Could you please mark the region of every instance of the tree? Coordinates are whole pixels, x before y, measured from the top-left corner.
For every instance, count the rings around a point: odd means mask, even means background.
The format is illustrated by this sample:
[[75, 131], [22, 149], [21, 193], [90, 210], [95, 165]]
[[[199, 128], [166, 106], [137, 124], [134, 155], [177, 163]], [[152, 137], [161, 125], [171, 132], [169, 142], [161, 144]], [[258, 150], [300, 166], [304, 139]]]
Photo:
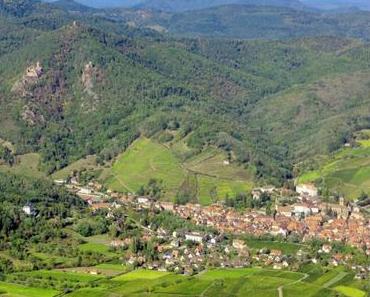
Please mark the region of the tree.
[[266, 215], [271, 216], [272, 214], [272, 205], [270, 201], [268, 204], [267, 202], [266, 209]]
[[215, 203], [218, 201], [218, 197], [217, 188], [218, 187], [214, 186], [210, 189], [210, 192], [209, 192], [212, 202]]
[[15, 158], [12, 152], [8, 147], [0, 145], [0, 159], [4, 161], [7, 165], [12, 166], [15, 164]]

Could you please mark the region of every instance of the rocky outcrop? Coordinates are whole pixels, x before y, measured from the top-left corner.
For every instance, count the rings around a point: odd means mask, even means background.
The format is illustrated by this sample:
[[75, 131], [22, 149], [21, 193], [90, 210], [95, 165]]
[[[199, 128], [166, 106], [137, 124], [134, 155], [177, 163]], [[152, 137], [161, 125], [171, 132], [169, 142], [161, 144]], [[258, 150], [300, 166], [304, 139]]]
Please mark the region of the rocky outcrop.
[[31, 79], [37, 79], [41, 77], [43, 73], [43, 69], [39, 61], [38, 63], [37, 61], [36, 65], [33, 65], [27, 68], [26, 74], [25, 77]]
[[97, 94], [93, 91], [94, 85], [94, 81], [98, 75], [98, 71], [94, 64], [90, 61], [89, 63], [85, 65], [82, 75], [81, 79], [84, 90], [87, 94], [91, 96], [95, 99], [99, 99], [98, 98]]
[[13, 85], [12, 92], [16, 93], [21, 96], [24, 97], [28, 95], [29, 94], [28, 89], [28, 88], [37, 83], [37, 82], [43, 75], [44, 74], [44, 70], [39, 61], [34, 65], [32, 65], [27, 68], [22, 78]]
[[40, 114], [29, 105], [25, 105], [23, 109], [23, 111], [21, 115], [23, 121], [24, 121], [30, 126], [34, 126], [38, 124], [43, 124], [45, 123], [45, 119], [43, 115], [41, 114]]

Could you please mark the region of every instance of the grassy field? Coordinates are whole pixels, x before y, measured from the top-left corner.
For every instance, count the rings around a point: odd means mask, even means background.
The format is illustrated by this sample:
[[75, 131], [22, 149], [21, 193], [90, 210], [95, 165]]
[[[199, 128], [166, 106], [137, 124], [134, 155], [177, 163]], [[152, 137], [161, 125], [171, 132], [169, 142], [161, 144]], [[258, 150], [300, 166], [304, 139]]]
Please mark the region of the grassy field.
[[50, 297], [55, 296], [61, 292], [51, 289], [40, 288], [36, 288], [28, 287], [20, 285], [7, 283], [3, 282], [0, 282], [0, 295], [6, 297]]
[[141, 279], [150, 280], [161, 278], [166, 276], [170, 274], [169, 273], [150, 270], [136, 270], [134, 271], [115, 278], [112, 280], [119, 281], [128, 281]]
[[100, 276], [113, 277], [124, 273], [127, 271], [127, 267], [117, 264], [100, 264], [95, 266], [89, 267], [85, 267], [67, 268], [61, 269], [61, 271], [69, 273], [70, 272], [90, 274], [88, 275], [94, 275], [95, 273]]
[[162, 180], [165, 190], [165, 198], [168, 200], [173, 200], [178, 190], [186, 179], [190, 176], [195, 177], [193, 192], [197, 194], [198, 201], [204, 205], [212, 203], [215, 200], [223, 200], [226, 196], [233, 197], [238, 193], [245, 192], [249, 192], [253, 186], [253, 172], [242, 168], [234, 164], [226, 164], [227, 158], [226, 154], [214, 148], [210, 148], [199, 154], [195, 154], [192, 150], [187, 147], [183, 140], [179, 140], [172, 143], [163, 145], [151, 140], [145, 138], [141, 138], [131, 145], [129, 149], [118, 158], [111, 171], [111, 176], [106, 182], [107, 186], [114, 190], [122, 192], [136, 192], [142, 185], [146, 185], [151, 178]]
[[173, 197], [184, 179], [185, 179], [186, 173], [182, 168], [180, 163], [170, 150], [164, 146], [155, 142], [145, 138], [141, 138], [135, 142], [127, 151], [118, 158], [112, 169], [112, 177], [108, 183], [109, 188], [120, 191], [136, 192], [142, 185], [146, 185], [152, 177], [162, 181], [165, 189], [167, 198]]
[[17, 160], [15, 165], [11, 167], [4, 165], [0, 165], [0, 171], [8, 173], [11, 173], [26, 176], [33, 177], [37, 177], [41, 178], [46, 176], [46, 174], [39, 169], [40, 162], [41, 158], [39, 154], [35, 153], [31, 153], [23, 155], [17, 156], [16, 160]]
[[284, 254], [289, 254], [291, 255], [295, 254], [298, 250], [302, 248], [302, 244], [291, 243], [287, 242], [269, 241], [258, 240], [253, 238], [249, 238], [246, 240], [249, 248], [257, 250], [265, 248], [270, 250], [274, 249], [283, 251]]
[[[361, 284], [349, 278], [338, 277], [341, 273], [345, 273], [343, 268], [336, 268], [326, 273], [322, 272], [310, 279], [309, 274], [296, 272], [275, 270], [260, 268], [220, 269], [213, 269], [194, 276], [185, 276], [167, 272], [162, 272], [139, 269], [125, 274], [126, 268], [119, 264], [100, 264], [95, 267], [81, 268], [86, 270], [78, 270], [72, 269], [28, 272], [21, 274], [25, 277], [52, 282], [70, 282], [84, 285], [73, 292], [65, 295], [70, 297], [81, 296], [93, 297], [97, 296], [106, 297], [110, 296], [125, 297], [178, 297], [182, 296], [201, 297], [230, 297], [234, 296], [241, 297], [279, 297], [279, 291], [286, 297], [367, 297], [366, 292], [362, 290]], [[9, 296], [39, 297], [48, 296], [54, 296], [59, 292], [52, 290], [47, 290], [35, 288], [27, 288], [22, 286], [5, 283], [0, 283], [0, 292], [7, 291]], [[91, 269], [106, 269], [121, 274], [108, 274], [92, 275], [88, 273]]]
[[71, 172], [76, 171], [74, 170], [79, 171], [83, 169], [91, 170], [95, 170], [99, 167], [96, 164], [96, 156], [86, 156], [88, 157], [79, 160], [60, 170], [54, 173], [52, 176], [53, 179], [65, 179], [69, 176], [70, 176]]
[[370, 194], [370, 147], [365, 144], [355, 148], [344, 148], [335, 154], [321, 165], [318, 170], [307, 172], [302, 175], [298, 179], [300, 183], [309, 182], [313, 182], [321, 178], [323, 179], [325, 183], [331, 191], [344, 195], [347, 199], [355, 199], [359, 197], [362, 192]]
[[115, 252], [110, 251], [110, 240], [108, 236], [106, 235], [95, 235], [97, 236], [86, 237], [82, 237], [82, 239], [86, 242], [79, 245], [79, 249], [82, 251], [87, 252], [96, 252], [104, 255], [109, 258], [112, 258], [117, 257], [118, 254], [113, 253]]
[[87, 273], [70, 272], [58, 270], [40, 270], [36, 271], [26, 272], [17, 273], [13, 274], [16, 276], [29, 277], [36, 279], [46, 279], [62, 281], [81, 282], [88, 282], [95, 281], [102, 278], [100, 276], [85, 274]]
[[366, 296], [366, 292], [363, 291], [355, 288], [344, 286], [338, 286], [334, 288], [334, 289], [340, 293], [341, 293], [346, 296], [351, 297], [364, 297]]
[[[248, 192], [253, 188], [254, 176], [253, 169], [245, 169], [233, 163], [227, 163], [228, 157], [223, 151], [211, 147], [198, 154], [187, 146], [184, 139], [175, 139], [172, 143], [161, 144], [152, 139], [140, 138], [131, 145], [128, 150], [119, 156], [112, 166], [108, 165], [104, 167], [96, 165], [96, 156], [91, 155], [77, 161], [51, 175], [51, 179], [65, 179], [74, 171], [88, 170], [96, 172], [97, 178], [109, 188], [119, 192], [137, 192], [140, 187], [148, 184], [149, 180], [153, 178], [163, 181], [164, 195], [165, 200], [173, 200], [182, 184], [190, 177], [195, 181], [191, 184], [192, 192], [196, 194], [199, 203], [207, 205], [215, 201], [223, 200], [227, 196], [231, 198], [240, 193]], [[0, 171], [22, 174], [28, 176], [46, 177], [45, 173], [40, 170], [40, 155], [33, 153], [17, 156], [17, 164], [12, 167], [1, 165]]]

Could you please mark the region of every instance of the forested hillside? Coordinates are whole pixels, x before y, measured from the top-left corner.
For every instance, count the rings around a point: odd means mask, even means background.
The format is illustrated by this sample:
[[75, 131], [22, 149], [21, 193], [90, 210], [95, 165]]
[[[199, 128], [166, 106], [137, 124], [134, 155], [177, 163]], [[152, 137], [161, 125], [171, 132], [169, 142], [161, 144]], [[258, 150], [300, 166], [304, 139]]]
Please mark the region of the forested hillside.
[[305, 7], [300, 1], [296, 0], [262, 0], [264, 1], [256, 0], [190, 0], [186, 1], [178, 0], [146, 0], [136, 6], [142, 8], [147, 8], [159, 10], [172, 12], [191, 11], [225, 5], [235, 4], [246, 5], [269, 6], [285, 7], [299, 9], [305, 9]]
[[[368, 93], [369, 47], [363, 40], [341, 38], [349, 32], [339, 26], [330, 37], [302, 38], [284, 41], [238, 41], [210, 39], [178, 39], [144, 28], [127, 26], [123, 19], [107, 19], [105, 13], [76, 12], [70, 13], [68, 9], [27, 0], [18, 0], [24, 8], [23, 12], [5, 1], [1, 1], [3, 32], [0, 60], [1, 138], [14, 144], [14, 156], [36, 151], [42, 157], [38, 168], [49, 175], [88, 155], [96, 155], [99, 163], [109, 162], [129, 147], [132, 142], [141, 136], [160, 139], [165, 143], [174, 139], [190, 152], [183, 161], [202, 152], [209, 147], [220, 149], [227, 153], [231, 162], [255, 174], [256, 178], [278, 183], [293, 177], [293, 164], [319, 153], [327, 153], [336, 149], [349, 139], [354, 131], [367, 127], [370, 123], [366, 113], [369, 97]], [[353, 27], [353, 36], [367, 37], [367, 27]], [[273, 32], [275, 25], [266, 22], [266, 27]], [[258, 30], [244, 30], [250, 34], [258, 34]], [[281, 8], [268, 8], [273, 12]]]
[[[253, 5], [274, 6], [289, 7], [299, 9], [305, 9], [306, 7], [298, 0], [265, 0], [261, 1], [257, 0], [185, 0], [187, 1], [179, 0], [89, 0], [91, 1], [83, 0], [79, 0], [78, 2], [91, 7], [108, 8], [114, 7], [133, 8], [142, 8], [160, 10], [169, 12], [173, 12], [195, 10], [213, 7], [222, 5], [235, 4]], [[59, 0], [54, 2], [53, 0], [46, 0], [46, 2], [52, 2], [65, 5], [71, 7], [76, 7], [76, 5], [70, 5], [75, 0]]]
[[120, 18], [127, 21], [136, 26], [143, 26], [170, 33], [175, 36], [196, 37], [212, 37], [232, 39], [283, 39], [313, 36], [331, 36], [354, 37], [369, 40], [369, 24], [370, 12], [353, 11], [346, 13], [327, 13], [316, 11], [293, 9], [288, 7], [258, 6], [232, 4], [193, 11], [187, 11], [174, 13], [151, 10], [133, 9], [115, 9], [106, 11], [101, 15], [107, 15], [113, 18]]

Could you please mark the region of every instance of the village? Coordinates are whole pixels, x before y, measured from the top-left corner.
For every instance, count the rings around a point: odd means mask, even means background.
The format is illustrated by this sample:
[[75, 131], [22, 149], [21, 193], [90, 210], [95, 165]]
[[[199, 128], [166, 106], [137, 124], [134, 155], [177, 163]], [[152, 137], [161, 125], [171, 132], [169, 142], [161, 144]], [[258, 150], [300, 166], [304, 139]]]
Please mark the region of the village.
[[[159, 201], [150, 197], [122, 194], [109, 191], [102, 192], [102, 186], [95, 181], [81, 186], [75, 178], [67, 183], [61, 180], [54, 181], [57, 185], [64, 185], [88, 203], [93, 212], [104, 209], [108, 211], [107, 216], [114, 217], [114, 210], [122, 208], [170, 213], [204, 229], [203, 231], [181, 230], [172, 232], [162, 228], [152, 230], [150, 225], [142, 227], [145, 232], [144, 241], [155, 237], [158, 243], [155, 248], [157, 254], [155, 260], [149, 260], [145, 255], [133, 254], [127, 256], [126, 261], [131, 265], [163, 271], [172, 271], [185, 274], [193, 274], [201, 271], [210, 266], [217, 267], [247, 267], [251, 265], [267, 266], [276, 269], [292, 269], [300, 261], [308, 261], [316, 264], [325, 259], [325, 264], [333, 266], [344, 265], [355, 271], [358, 279], [369, 278], [370, 268], [369, 263], [357, 263], [352, 254], [338, 252], [333, 247], [338, 243], [358, 249], [368, 259], [370, 255], [370, 222], [361, 208], [354, 203], [346, 203], [342, 197], [338, 204], [323, 202], [319, 196], [318, 191], [313, 185], [297, 185], [295, 192], [285, 196], [295, 197], [292, 204], [280, 205], [277, 201], [271, 215], [267, 215], [263, 210], [238, 210], [219, 203], [206, 206], [195, 204], [178, 205], [171, 202]], [[271, 236], [282, 241], [304, 243], [319, 239], [321, 243], [315, 254], [300, 249], [293, 254], [288, 254], [277, 248], [262, 248], [252, 252], [242, 236], [264, 237]], [[255, 188], [251, 194], [254, 199], [259, 199], [263, 193], [275, 196], [287, 190], [271, 187]], [[130, 238], [112, 240], [111, 247], [115, 249], [126, 248], [130, 243]], [[27, 206], [27, 211], [31, 213], [32, 209]]]

